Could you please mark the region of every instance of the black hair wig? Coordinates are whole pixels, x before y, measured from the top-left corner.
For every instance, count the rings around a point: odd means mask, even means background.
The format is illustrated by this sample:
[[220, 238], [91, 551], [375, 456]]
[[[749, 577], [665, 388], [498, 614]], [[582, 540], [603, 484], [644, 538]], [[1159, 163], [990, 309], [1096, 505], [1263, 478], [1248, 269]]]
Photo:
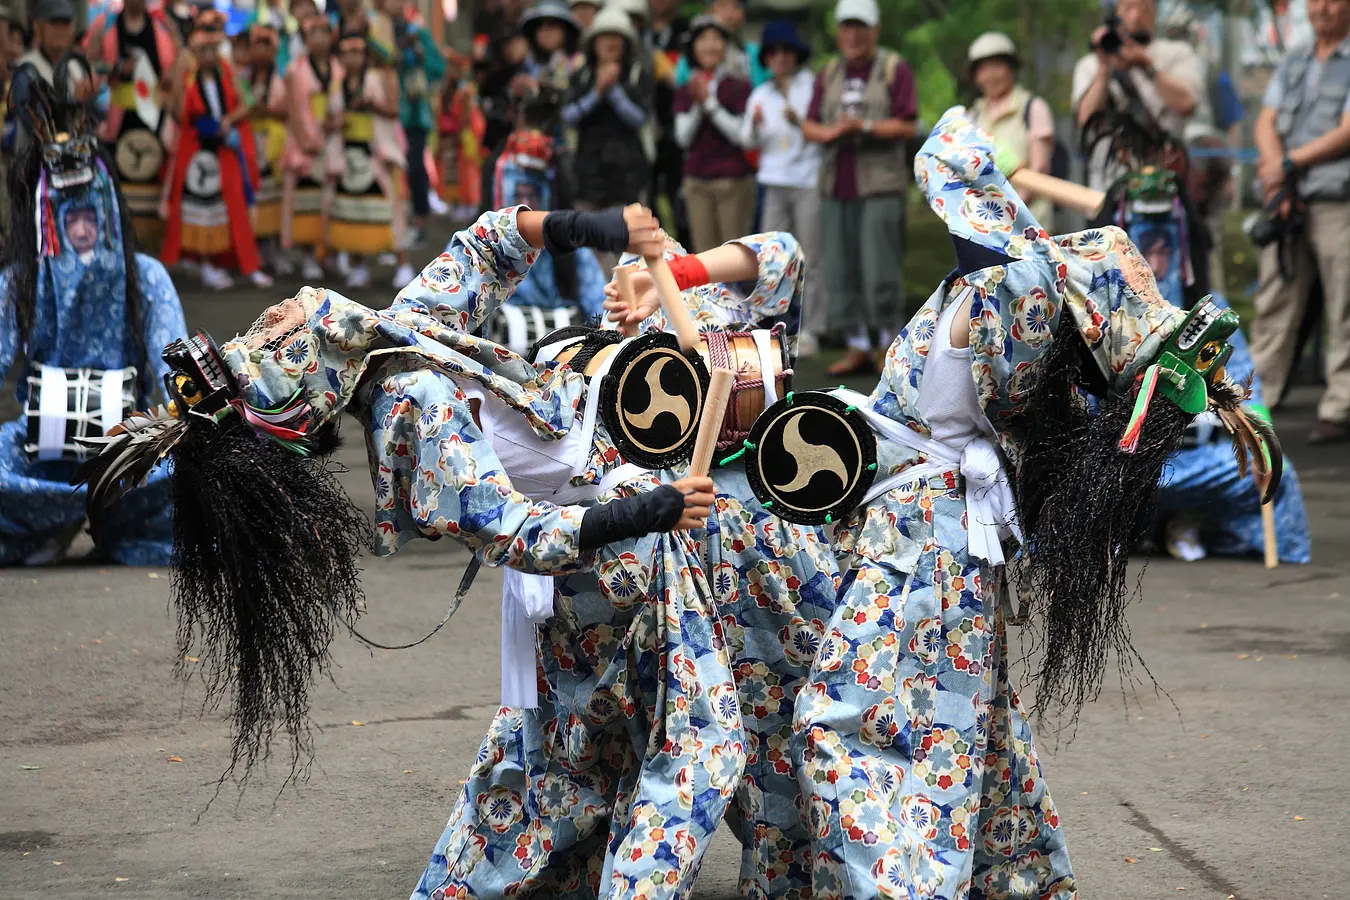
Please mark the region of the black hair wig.
[[[1123, 612], [1137, 591], [1128, 576], [1129, 558], [1149, 532], [1160, 475], [1192, 417], [1158, 396], [1152, 403], [1135, 453], [1127, 453], [1118, 447], [1135, 405], [1132, 394], [1106, 394], [1100, 372], [1089, 356], [1079, 329], [1066, 316], [1061, 322], [1039, 378], [1017, 425], [1026, 437], [1013, 481], [1024, 535], [1024, 553], [1010, 568], [1042, 606], [1037, 617], [1041, 660], [1035, 678], [1037, 713], [1064, 712], [1075, 718], [1083, 703], [1098, 697], [1110, 652], [1116, 652], [1122, 681], [1128, 679], [1137, 657]], [[1086, 398], [1089, 392], [1099, 393], [1095, 412]]]
[[303, 774], [312, 755], [308, 691], [316, 675], [330, 672], [330, 645], [339, 627], [353, 623], [365, 607], [357, 560], [374, 536], [370, 524], [337, 483], [334, 466], [322, 454], [336, 448], [336, 427], [325, 427], [315, 438], [316, 456], [302, 457], [257, 434], [234, 416], [217, 425], [195, 422], [173, 452], [172, 486], [174, 535], [172, 597], [177, 611], [180, 660], [197, 650], [207, 688], [206, 708], [214, 709], [229, 695], [231, 701], [232, 761], [220, 781], [235, 776], [242, 786], [254, 765], [269, 758], [271, 741], [279, 729], [289, 737], [291, 754], [287, 783]]

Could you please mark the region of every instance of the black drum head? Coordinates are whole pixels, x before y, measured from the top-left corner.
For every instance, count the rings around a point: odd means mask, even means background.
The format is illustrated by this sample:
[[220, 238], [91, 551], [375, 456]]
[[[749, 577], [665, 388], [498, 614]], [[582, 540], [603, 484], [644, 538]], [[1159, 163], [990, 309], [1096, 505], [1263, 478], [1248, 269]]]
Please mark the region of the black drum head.
[[654, 332], [630, 341], [617, 354], [601, 385], [601, 416], [612, 440], [627, 460], [650, 469], [667, 468], [691, 458], [710, 378], [701, 357], [681, 353], [675, 335], [663, 332]]
[[747, 441], [754, 447], [744, 456], [747, 479], [756, 497], [770, 512], [790, 522], [809, 525], [823, 524], [839, 519], [860, 504], [874, 480], [876, 471], [876, 437], [862, 413], [830, 394], [812, 391], [790, 394], [766, 409], [756, 420]]

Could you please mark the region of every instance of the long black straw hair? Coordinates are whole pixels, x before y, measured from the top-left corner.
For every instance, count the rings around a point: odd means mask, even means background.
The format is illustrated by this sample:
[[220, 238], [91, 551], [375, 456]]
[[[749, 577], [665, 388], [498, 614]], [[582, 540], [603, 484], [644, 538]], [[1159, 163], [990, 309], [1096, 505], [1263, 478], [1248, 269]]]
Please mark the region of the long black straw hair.
[[[230, 696], [233, 746], [230, 765], [220, 780], [235, 776], [242, 785], [255, 763], [268, 759], [272, 739], [280, 729], [290, 740], [291, 759], [287, 783], [302, 774], [312, 756], [308, 690], [316, 675], [330, 672], [330, 645], [339, 626], [353, 622], [365, 606], [357, 559], [373, 538], [369, 522], [338, 485], [334, 466], [321, 456], [304, 458], [256, 434], [235, 417], [218, 426], [198, 425], [173, 454], [173, 599], [178, 615], [179, 660], [198, 649], [207, 686], [206, 708], [214, 708]], [[331, 434], [322, 441], [322, 449], [332, 449]]]
[[1151, 405], [1136, 452], [1127, 454], [1118, 447], [1131, 415], [1135, 397], [1120, 393], [1106, 395], [1091, 412], [1085, 391], [1106, 386], [1076, 326], [1066, 317], [1061, 323], [1039, 379], [1019, 423], [1026, 435], [1014, 482], [1026, 550], [1011, 568], [1042, 607], [1036, 621], [1042, 658], [1035, 679], [1037, 712], [1076, 715], [1084, 703], [1098, 697], [1110, 654], [1115, 651], [1122, 681], [1129, 679], [1137, 656], [1123, 612], [1138, 590], [1128, 573], [1129, 558], [1150, 531], [1154, 500], [1163, 469], [1192, 417], [1157, 395]]
[[[10, 221], [14, 224], [0, 250], [0, 269], [9, 271], [9, 290], [5, 301], [14, 309], [21, 346], [26, 343], [34, 323], [38, 274], [40, 262], [35, 224], [37, 199], [36, 194], [43, 164], [41, 143], [30, 133], [16, 141], [16, 154], [10, 167], [8, 184], [11, 201]], [[117, 202], [126, 281], [125, 298], [130, 361], [145, 360], [143, 309], [144, 301], [139, 281], [132, 219], [123, 195], [114, 159], [108, 149], [99, 141], [96, 156], [102, 163]], [[41, 110], [53, 126], [74, 134], [78, 123], [96, 121], [89, 106], [70, 99], [61, 91], [37, 77], [23, 79], [33, 93], [26, 101], [27, 116], [20, 116], [20, 128]], [[69, 66], [88, 64], [79, 54], [71, 54], [58, 63], [58, 71], [65, 72]], [[92, 182], [77, 190], [96, 191], [98, 186]], [[10, 109], [14, 109], [16, 100], [11, 90]]]

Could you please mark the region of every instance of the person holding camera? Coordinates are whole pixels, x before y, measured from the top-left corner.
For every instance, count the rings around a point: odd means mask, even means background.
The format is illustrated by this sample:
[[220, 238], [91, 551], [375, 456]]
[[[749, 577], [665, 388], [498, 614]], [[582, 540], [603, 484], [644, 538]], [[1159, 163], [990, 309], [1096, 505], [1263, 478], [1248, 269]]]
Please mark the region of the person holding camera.
[[[1180, 137], [1190, 116], [1194, 113], [1205, 86], [1205, 70], [1203, 62], [1188, 42], [1155, 38], [1156, 8], [1154, 0], [1120, 0], [1106, 22], [1091, 34], [1091, 52], [1079, 60], [1074, 69], [1072, 83], [1072, 106], [1080, 129], [1097, 113], [1106, 109], [1126, 110], [1134, 103], [1164, 131]], [[1105, 190], [1126, 170], [1110, 157], [1109, 142], [1100, 142], [1093, 150], [1088, 169], [1088, 185], [1096, 190]]]
[[1308, 437], [1311, 443], [1350, 440], [1350, 244], [1345, 239], [1350, 230], [1350, 0], [1307, 0], [1307, 11], [1314, 34], [1313, 45], [1292, 49], [1278, 65], [1270, 81], [1254, 131], [1259, 155], [1258, 174], [1270, 218], [1253, 230], [1253, 242], [1263, 245], [1250, 348], [1268, 399], [1281, 398], [1288, 381], [1308, 293], [1315, 279], [1320, 277], [1324, 295], [1327, 387], [1318, 406], [1318, 422]]

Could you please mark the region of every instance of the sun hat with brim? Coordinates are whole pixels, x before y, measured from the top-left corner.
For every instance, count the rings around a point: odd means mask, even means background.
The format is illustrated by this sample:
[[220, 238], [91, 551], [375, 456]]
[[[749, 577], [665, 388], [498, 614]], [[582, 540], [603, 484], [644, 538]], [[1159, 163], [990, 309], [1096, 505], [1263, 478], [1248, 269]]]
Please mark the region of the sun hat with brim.
[[556, 21], [566, 26], [574, 37], [580, 33], [580, 26], [565, 0], [541, 0], [523, 14], [520, 21], [520, 28], [527, 38], [532, 38], [533, 32], [545, 21]]
[[777, 48], [785, 48], [794, 52], [797, 56], [799, 64], [804, 62], [811, 56], [811, 49], [800, 37], [794, 24], [787, 19], [775, 19], [766, 24], [761, 34], [759, 50], [759, 64], [767, 68], [767, 58], [770, 52]]
[[731, 33], [717, 18], [710, 14], [701, 14], [691, 19], [685, 38], [685, 54], [691, 66], [697, 69], [697, 62], [694, 57], [694, 45], [698, 37], [704, 32], [711, 29], [719, 32], [729, 44], [733, 39]]
[[591, 50], [595, 38], [603, 34], [617, 34], [626, 38], [631, 49], [636, 45], [638, 38], [637, 33], [627, 12], [613, 4], [606, 4], [599, 9], [584, 35], [583, 41], [587, 52]]
[[880, 11], [876, 0], [838, 0], [835, 9], [835, 20], [837, 25], [847, 22], [857, 22], [869, 27], [877, 27], [880, 22]]
[[1000, 32], [987, 32], [977, 37], [970, 45], [967, 56], [967, 74], [973, 74], [975, 67], [981, 62], [992, 59], [1006, 59], [1015, 67], [1020, 64], [1015, 44], [1009, 36]]

